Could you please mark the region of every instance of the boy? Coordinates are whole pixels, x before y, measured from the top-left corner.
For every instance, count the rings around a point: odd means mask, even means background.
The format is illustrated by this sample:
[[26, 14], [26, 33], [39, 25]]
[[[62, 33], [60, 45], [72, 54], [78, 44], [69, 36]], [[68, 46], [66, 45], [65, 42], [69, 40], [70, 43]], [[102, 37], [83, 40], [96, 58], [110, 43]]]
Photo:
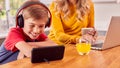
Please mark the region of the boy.
[[[0, 48], [0, 64], [6, 63], [17, 59], [18, 57], [18, 59], [22, 57], [23, 58], [24, 56], [29, 57], [31, 57], [31, 51], [33, 48], [40, 47], [44, 46], [55, 45], [55, 43], [48, 39], [46, 35], [44, 33], [45, 25], [47, 24], [50, 14], [50, 13], [47, 7], [45, 7], [42, 3], [38, 4], [38, 0], [37, 2], [33, 1], [37, 4], [32, 3], [34, 2], [29, 1], [22, 5], [25, 5], [23, 6], [27, 5], [27, 6], [22, 9], [17, 13], [19, 15], [17, 16], [16, 14], [16, 18], [18, 22], [17, 21], [17, 25], [16, 23], [17, 27], [11, 28], [9, 33], [8, 34], [8, 35], [3, 43]], [[18, 18], [20, 17], [18, 16], [22, 16], [21, 19], [23, 19], [22, 24], [24, 26], [21, 27], [19, 23], [20, 22]], [[31, 4], [33, 5], [28, 5], [30, 4]], [[47, 44], [48, 42], [49, 44], [49, 45]], [[19, 53], [19, 57], [18, 55]], [[29, 2], [31, 3], [28, 3]]]

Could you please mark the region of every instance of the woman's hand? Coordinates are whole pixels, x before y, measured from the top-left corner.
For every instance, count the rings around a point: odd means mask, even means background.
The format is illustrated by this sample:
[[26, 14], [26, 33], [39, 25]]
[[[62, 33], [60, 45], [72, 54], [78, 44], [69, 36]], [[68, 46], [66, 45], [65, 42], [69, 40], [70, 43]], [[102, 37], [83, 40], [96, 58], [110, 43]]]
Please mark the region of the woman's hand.
[[79, 42], [84, 42], [94, 44], [96, 39], [91, 35], [87, 34], [83, 35], [79, 40]]
[[94, 27], [93, 29], [88, 32], [89, 35], [93, 36], [93, 37], [96, 41], [98, 34], [98, 33], [95, 29]]
[[87, 42], [93, 44], [94, 44], [96, 40], [98, 35], [97, 31], [93, 28], [93, 29], [89, 31], [84, 35], [82, 35], [82, 36], [79, 40], [79, 42]]

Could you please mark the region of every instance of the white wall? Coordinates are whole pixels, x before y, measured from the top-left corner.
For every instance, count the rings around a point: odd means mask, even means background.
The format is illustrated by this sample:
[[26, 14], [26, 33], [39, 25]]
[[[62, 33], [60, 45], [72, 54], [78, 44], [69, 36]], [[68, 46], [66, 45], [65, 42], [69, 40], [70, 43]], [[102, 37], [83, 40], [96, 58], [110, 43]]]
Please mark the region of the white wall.
[[99, 30], [107, 30], [108, 27], [111, 19], [111, 16], [120, 16], [120, 4], [112, 3], [102, 3], [104, 4], [100, 3], [95, 3], [95, 27]]
[[54, 0], [40, 0], [41, 2], [47, 5], [48, 5]]

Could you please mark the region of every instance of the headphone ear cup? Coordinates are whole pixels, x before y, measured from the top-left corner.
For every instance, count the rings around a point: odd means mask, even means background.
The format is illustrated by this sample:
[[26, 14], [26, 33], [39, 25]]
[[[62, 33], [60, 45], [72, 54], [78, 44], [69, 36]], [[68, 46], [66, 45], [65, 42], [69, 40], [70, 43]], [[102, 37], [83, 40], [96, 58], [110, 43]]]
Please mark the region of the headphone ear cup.
[[19, 15], [18, 18], [18, 25], [20, 28], [24, 27], [24, 19], [22, 15]]
[[48, 18], [48, 22], [46, 23], [45, 28], [50, 26], [51, 20], [52, 19]]

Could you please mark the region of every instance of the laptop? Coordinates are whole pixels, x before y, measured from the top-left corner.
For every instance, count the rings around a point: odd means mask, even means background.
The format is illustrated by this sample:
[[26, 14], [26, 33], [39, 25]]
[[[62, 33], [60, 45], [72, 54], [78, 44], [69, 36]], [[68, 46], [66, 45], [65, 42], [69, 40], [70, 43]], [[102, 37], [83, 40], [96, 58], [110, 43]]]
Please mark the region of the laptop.
[[49, 46], [45, 47], [33, 48], [32, 52], [31, 61], [33, 63], [47, 62], [49, 63], [49, 61], [58, 60], [62, 59], [64, 55], [64, 51], [65, 49], [64, 45], [58, 45], [54, 46]]
[[97, 50], [103, 50], [117, 46], [119, 46], [120, 44], [120, 16], [112, 16], [109, 26], [109, 27], [106, 33], [105, 38], [104, 40], [97, 40], [96, 44], [92, 45], [91, 48]]

